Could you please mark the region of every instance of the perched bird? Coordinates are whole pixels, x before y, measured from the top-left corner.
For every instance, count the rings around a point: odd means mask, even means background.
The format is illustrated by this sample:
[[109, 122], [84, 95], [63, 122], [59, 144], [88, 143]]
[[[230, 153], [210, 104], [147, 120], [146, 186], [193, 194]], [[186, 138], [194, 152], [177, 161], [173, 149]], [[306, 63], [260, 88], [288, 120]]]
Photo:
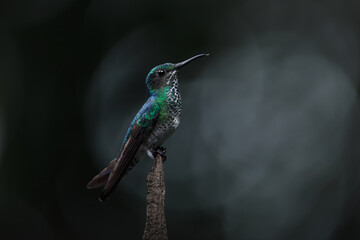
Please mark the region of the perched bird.
[[108, 166], [97, 175], [88, 183], [87, 188], [90, 189], [105, 186], [102, 193], [99, 198], [100, 201], [105, 201], [114, 190], [123, 176], [127, 174], [136, 163], [148, 154], [150, 158], [154, 158], [154, 153], [176, 129], [180, 123], [181, 111], [181, 98], [178, 86], [178, 71], [189, 62], [204, 56], [208, 56], [208, 54], [199, 54], [182, 62], [174, 64], [167, 63], [157, 66], [150, 71], [146, 78], [146, 82], [149, 98], [142, 107], [133, 120], [122, 143], [121, 151], [118, 157], [110, 162]]

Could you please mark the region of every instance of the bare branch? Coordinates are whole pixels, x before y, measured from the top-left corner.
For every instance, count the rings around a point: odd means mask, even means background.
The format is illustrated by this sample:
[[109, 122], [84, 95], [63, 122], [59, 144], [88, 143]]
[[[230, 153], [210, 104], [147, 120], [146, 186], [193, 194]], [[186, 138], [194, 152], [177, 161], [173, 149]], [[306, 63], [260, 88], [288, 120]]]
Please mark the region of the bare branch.
[[164, 150], [162, 154], [156, 153], [153, 165], [147, 177], [147, 190], [146, 213], [146, 220], [144, 233], [143, 240], [166, 240], [168, 239], [164, 206], [165, 194], [165, 185], [163, 163], [166, 158]]

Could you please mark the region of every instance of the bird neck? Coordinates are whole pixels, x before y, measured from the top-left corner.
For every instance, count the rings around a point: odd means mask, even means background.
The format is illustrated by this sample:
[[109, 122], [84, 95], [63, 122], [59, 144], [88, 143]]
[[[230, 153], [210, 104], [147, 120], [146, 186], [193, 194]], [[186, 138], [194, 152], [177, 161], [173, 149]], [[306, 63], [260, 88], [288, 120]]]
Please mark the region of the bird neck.
[[162, 100], [164, 100], [165, 101], [170, 90], [170, 86], [166, 86], [161, 88], [150, 92], [150, 95], [155, 97], [157, 99], [161, 101]]

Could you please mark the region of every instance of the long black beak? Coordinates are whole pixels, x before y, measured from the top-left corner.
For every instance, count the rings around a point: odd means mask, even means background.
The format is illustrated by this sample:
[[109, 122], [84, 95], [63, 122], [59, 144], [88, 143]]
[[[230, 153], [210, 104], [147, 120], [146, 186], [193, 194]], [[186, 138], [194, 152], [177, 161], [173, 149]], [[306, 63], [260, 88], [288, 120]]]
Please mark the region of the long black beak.
[[175, 64], [175, 70], [178, 70], [190, 62], [201, 57], [205, 56], [209, 56], [209, 54], [200, 54], [195, 56], [194, 56], [182, 62]]

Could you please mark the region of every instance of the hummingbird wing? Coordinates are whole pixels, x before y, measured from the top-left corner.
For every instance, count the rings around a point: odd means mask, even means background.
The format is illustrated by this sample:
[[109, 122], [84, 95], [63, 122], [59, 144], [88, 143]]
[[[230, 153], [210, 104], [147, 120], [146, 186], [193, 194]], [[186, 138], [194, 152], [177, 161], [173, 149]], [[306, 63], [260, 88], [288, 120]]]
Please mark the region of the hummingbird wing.
[[101, 201], [105, 201], [108, 197], [114, 190], [123, 176], [127, 173], [128, 169], [132, 162], [139, 148], [146, 138], [148, 134], [153, 128], [158, 119], [160, 112], [160, 106], [156, 103], [154, 98], [150, 98], [144, 105], [134, 119], [129, 129], [123, 145], [123, 148], [117, 160], [114, 165], [112, 172], [111, 172], [103, 191], [99, 198]]

